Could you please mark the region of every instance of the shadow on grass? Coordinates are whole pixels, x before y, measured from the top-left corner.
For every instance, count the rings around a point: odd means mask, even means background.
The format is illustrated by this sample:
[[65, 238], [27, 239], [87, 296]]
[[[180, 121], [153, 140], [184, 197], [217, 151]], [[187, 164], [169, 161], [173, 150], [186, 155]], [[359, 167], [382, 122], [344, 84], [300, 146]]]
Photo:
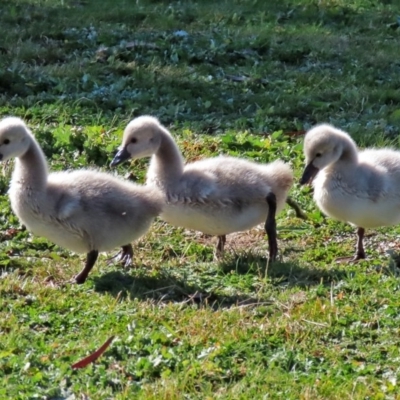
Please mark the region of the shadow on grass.
[[261, 301], [254, 296], [229, 296], [207, 291], [197, 286], [190, 285], [182, 278], [160, 273], [157, 277], [141, 276], [134, 276], [125, 272], [117, 271], [113, 271], [102, 276], [94, 278], [95, 291], [102, 293], [107, 292], [118, 298], [125, 298], [129, 296], [131, 299], [150, 300], [154, 300], [165, 303], [174, 302], [180, 302], [202, 306], [208, 306], [217, 309], [227, 307], [234, 305], [256, 304]]
[[215, 309], [229, 307], [233, 305], [242, 305], [257, 304], [264, 300], [257, 297], [256, 293], [247, 295], [219, 293], [217, 289], [225, 285], [231, 285], [230, 277], [236, 275], [256, 275], [262, 280], [267, 278], [266, 284], [275, 287], [295, 287], [302, 289], [323, 284], [328, 286], [334, 281], [338, 281], [347, 277], [349, 272], [342, 268], [329, 267], [329, 269], [307, 267], [293, 262], [289, 263], [276, 262], [267, 266], [267, 258], [246, 253], [244, 254], [230, 256], [216, 268], [213, 279], [220, 280], [220, 284], [214, 286], [211, 290], [206, 277], [197, 284], [188, 283], [184, 276], [177, 276], [166, 271], [161, 271], [155, 276], [149, 276], [139, 270], [129, 272], [121, 271], [110, 272], [100, 277], [94, 277], [95, 291], [102, 293], [109, 293], [115, 297], [145, 300], [153, 300], [165, 303], [172, 302], [181, 302], [203, 306], [210, 306]]
[[340, 269], [333, 267], [326, 269], [315, 267], [310, 267], [294, 262], [277, 262], [267, 264], [268, 258], [247, 253], [245, 254], [238, 254], [221, 264], [221, 269], [226, 273], [234, 272], [238, 274], [256, 274], [262, 277], [267, 277], [273, 286], [280, 286], [306, 288], [312, 286], [323, 284], [329, 284], [333, 281], [338, 281], [344, 279], [349, 273], [343, 268]]
[[128, 294], [131, 298], [150, 299], [176, 299], [183, 295], [187, 295], [195, 290], [183, 282], [168, 276], [161, 274], [157, 274], [157, 277], [141, 276], [135, 276], [123, 271], [113, 271], [98, 277], [94, 277], [95, 289], [98, 292], [106, 292], [111, 294], [116, 297], [127, 296]]

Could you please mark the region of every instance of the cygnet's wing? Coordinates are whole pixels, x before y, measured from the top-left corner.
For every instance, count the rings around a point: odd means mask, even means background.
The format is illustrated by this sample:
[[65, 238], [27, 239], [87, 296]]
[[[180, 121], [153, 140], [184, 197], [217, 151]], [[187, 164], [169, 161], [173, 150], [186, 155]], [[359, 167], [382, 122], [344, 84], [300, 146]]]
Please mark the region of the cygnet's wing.
[[174, 191], [179, 198], [187, 199], [187, 202], [215, 205], [243, 204], [256, 201], [265, 202], [265, 197], [270, 192], [270, 187], [263, 174], [262, 167], [252, 163], [237, 158], [220, 156], [199, 161], [187, 165], [179, 185]]
[[400, 153], [391, 149], [367, 149], [359, 153], [359, 166], [360, 170], [356, 178], [359, 182], [358, 185], [362, 185], [368, 193], [368, 195], [375, 199], [386, 197], [399, 197], [400, 202]]

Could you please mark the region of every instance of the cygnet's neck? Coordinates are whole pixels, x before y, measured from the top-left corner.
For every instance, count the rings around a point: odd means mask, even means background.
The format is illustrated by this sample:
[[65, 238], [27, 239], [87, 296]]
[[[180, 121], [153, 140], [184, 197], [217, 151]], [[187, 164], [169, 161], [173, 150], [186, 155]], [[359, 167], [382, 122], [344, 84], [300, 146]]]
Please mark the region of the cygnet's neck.
[[348, 163], [356, 163], [358, 159], [358, 153], [357, 149], [355, 145], [352, 141], [346, 141], [343, 145], [342, 155], [341, 155], [339, 159], [341, 162]]
[[339, 172], [342, 174], [346, 172], [353, 165], [358, 162], [358, 153], [357, 148], [354, 142], [349, 138], [348, 140], [347, 137], [345, 141], [344, 139], [341, 144], [342, 148], [342, 151], [337, 161], [332, 163], [327, 167], [327, 171], [334, 172]]
[[182, 155], [177, 145], [171, 135], [160, 127], [161, 142], [157, 152], [152, 157], [150, 167], [153, 178], [156, 178], [159, 183], [163, 185], [178, 180], [182, 176], [184, 167]]
[[48, 171], [46, 159], [40, 147], [34, 138], [30, 137], [30, 144], [28, 150], [21, 156], [16, 159], [16, 165], [13, 176], [13, 181], [22, 185], [31, 190], [44, 190], [47, 184]]

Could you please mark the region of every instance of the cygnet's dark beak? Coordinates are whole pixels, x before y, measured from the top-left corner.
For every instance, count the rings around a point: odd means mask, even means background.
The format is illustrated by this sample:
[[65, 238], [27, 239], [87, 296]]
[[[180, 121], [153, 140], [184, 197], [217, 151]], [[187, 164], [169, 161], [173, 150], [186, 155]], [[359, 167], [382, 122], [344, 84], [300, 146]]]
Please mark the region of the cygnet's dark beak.
[[319, 169], [318, 168], [314, 166], [312, 162], [310, 162], [306, 167], [300, 180], [300, 184], [303, 185], [309, 183], [313, 182], [312, 181], [319, 171]]
[[118, 151], [118, 152], [114, 157], [110, 165], [112, 167], [116, 166], [127, 160], [132, 157], [131, 156], [130, 153], [127, 151], [125, 147], [124, 147]]

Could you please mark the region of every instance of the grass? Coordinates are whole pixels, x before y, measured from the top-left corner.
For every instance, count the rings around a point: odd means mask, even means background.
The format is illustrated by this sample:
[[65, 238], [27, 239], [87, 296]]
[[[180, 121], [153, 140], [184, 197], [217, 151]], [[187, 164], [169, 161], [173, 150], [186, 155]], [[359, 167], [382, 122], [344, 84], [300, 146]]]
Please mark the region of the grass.
[[[297, 220], [291, 209], [285, 209], [278, 218], [280, 261], [266, 268], [266, 240], [261, 228], [228, 237], [227, 256], [223, 263], [213, 262], [214, 239], [156, 222], [150, 232], [135, 244], [134, 268], [128, 270], [106, 265], [104, 254], [83, 286], [62, 284], [81, 269], [82, 258], [24, 231], [11, 211], [6, 193], [13, 165], [5, 165], [0, 180], [0, 269], [0, 398], [25, 399], [320, 399], [399, 399], [399, 273], [395, 258], [389, 255], [398, 249], [399, 227], [367, 231], [368, 260], [355, 265], [337, 264], [336, 258], [353, 253], [355, 237], [352, 227], [324, 218], [312, 202], [310, 190], [295, 185], [291, 194], [310, 217], [308, 221]], [[148, 113], [156, 116], [174, 132], [187, 160], [224, 153], [266, 162], [278, 158], [290, 161], [298, 178], [303, 167], [302, 132], [318, 122], [328, 121], [350, 132], [360, 145], [400, 146], [400, 64], [398, 56], [400, 6], [395, 0], [287, 0], [273, 3], [260, 0], [196, 1], [52, 0], [2, 0], [0, 19], [0, 115], [17, 115], [26, 119], [43, 147], [53, 170], [96, 166], [106, 170], [126, 124], [132, 117]], [[117, 337], [99, 361], [82, 370], [71, 370], [71, 365], [100, 346], [111, 334]], [[147, 160], [120, 167], [118, 173], [143, 183]]]

